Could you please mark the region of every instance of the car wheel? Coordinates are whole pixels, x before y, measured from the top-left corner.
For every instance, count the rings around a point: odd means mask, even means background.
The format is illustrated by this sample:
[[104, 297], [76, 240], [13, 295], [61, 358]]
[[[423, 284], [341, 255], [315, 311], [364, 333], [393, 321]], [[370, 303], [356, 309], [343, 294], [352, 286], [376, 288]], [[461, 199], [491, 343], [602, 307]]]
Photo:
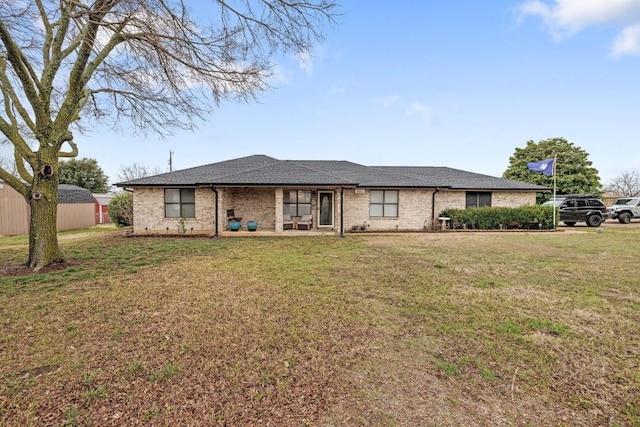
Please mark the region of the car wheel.
[[598, 227], [600, 226], [602, 222], [602, 218], [598, 215], [595, 215], [595, 214], [588, 217], [586, 222], [589, 227]]
[[573, 221], [564, 221], [564, 224], [567, 226], [571, 227], [575, 225], [577, 223]]
[[618, 217], [618, 221], [622, 224], [626, 224], [630, 223], [631, 215], [629, 212], [622, 212], [624, 213], [620, 213]]

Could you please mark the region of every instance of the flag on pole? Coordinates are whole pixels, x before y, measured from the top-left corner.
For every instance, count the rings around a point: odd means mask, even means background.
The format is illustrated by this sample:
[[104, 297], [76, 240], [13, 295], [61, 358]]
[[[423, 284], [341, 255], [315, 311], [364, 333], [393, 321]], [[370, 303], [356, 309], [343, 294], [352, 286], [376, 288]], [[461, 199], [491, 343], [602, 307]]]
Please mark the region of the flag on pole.
[[535, 162], [527, 162], [527, 166], [529, 170], [541, 173], [550, 176], [554, 175], [554, 167], [553, 169], [555, 158], [551, 158]]

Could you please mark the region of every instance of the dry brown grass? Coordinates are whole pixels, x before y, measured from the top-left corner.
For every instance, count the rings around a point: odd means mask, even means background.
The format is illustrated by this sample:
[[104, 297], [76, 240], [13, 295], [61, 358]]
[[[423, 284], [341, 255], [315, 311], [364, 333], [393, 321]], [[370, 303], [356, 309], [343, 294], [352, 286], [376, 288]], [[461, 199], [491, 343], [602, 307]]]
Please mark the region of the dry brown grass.
[[640, 300], [636, 267], [640, 241], [640, 228], [610, 227], [600, 234], [590, 229], [572, 233], [469, 233], [297, 238], [201, 239], [124, 239], [116, 232], [105, 231], [63, 241], [64, 248], [74, 263], [67, 268], [23, 276], [11, 273], [27, 251], [18, 239], [0, 243], [0, 322], [0, 426], [80, 425], [361, 426], [525, 426], [627, 426], [640, 425], [640, 387], [639, 346]]

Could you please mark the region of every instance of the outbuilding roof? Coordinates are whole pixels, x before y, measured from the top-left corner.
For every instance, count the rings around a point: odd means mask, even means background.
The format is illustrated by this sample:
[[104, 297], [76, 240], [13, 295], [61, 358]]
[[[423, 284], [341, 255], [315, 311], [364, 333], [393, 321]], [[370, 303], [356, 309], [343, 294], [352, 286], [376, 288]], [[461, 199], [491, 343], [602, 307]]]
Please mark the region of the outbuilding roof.
[[[58, 189], [58, 203], [94, 203], [95, 201], [92, 193], [87, 189], [78, 186], [65, 184], [59, 184]], [[0, 180], [0, 184], [5, 184], [4, 180]]]
[[58, 203], [94, 203], [94, 198], [91, 192], [87, 189], [78, 186], [65, 184], [59, 184], [58, 191]]
[[99, 205], [104, 206], [108, 206], [110, 202], [113, 198], [117, 196], [117, 194], [113, 193], [93, 193], [93, 196], [95, 200]]
[[115, 184], [120, 187], [182, 186], [334, 186], [380, 188], [435, 188], [540, 191], [547, 191], [547, 187], [444, 167], [392, 166], [367, 166], [347, 161], [315, 160], [279, 160], [262, 154], [245, 157], [132, 180]]

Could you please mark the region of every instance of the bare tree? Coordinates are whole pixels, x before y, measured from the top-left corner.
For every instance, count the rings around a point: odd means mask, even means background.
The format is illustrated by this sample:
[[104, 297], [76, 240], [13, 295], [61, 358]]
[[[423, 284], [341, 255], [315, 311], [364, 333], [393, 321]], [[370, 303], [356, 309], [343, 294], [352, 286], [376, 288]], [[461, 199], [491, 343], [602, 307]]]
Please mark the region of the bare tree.
[[122, 182], [159, 174], [164, 172], [158, 167], [155, 167], [150, 169], [144, 165], [136, 163], [129, 165], [121, 166], [119, 170], [118, 177], [118, 181]]
[[19, 174], [13, 162], [8, 160], [4, 158], [0, 158], [0, 169], [4, 169], [5, 171], [11, 175], [16, 177], [17, 179], [19, 176]]
[[604, 188], [603, 190], [624, 196], [631, 197], [640, 195], [640, 170], [637, 169], [627, 170], [611, 180]]
[[211, 2], [209, 13], [192, 13], [186, 1], [179, 0], [30, 0], [28, 1], [0, 1], [0, 93], [3, 107], [0, 114], [0, 133], [12, 144], [19, 179], [0, 166], [0, 177], [29, 200], [31, 211], [28, 265], [37, 268], [64, 260], [56, 236], [56, 216], [59, 158], [77, 157], [78, 151], [72, 131], [81, 131], [97, 121], [108, 121], [118, 128], [123, 120], [131, 123], [138, 132], [153, 131], [166, 135], [176, 128], [192, 128], [195, 122], [225, 99], [251, 100], [259, 91], [267, 89], [272, 68], [271, 57], [276, 52], [307, 53], [320, 38], [323, 24], [334, 22], [337, 5], [331, 0], [303, 0], [292, 2], [277, 0], [217, 0]]

